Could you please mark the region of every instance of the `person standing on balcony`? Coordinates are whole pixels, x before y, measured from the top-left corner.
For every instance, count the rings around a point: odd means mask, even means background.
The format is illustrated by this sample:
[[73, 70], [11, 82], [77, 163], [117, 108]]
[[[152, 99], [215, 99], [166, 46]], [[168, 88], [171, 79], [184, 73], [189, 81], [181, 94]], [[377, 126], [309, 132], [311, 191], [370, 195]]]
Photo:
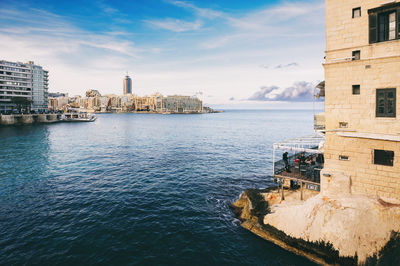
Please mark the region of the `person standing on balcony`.
[[291, 172], [290, 169], [288, 159], [288, 152], [284, 152], [286, 153], [283, 153], [283, 160], [285, 167], [285, 171], [289, 173]]
[[316, 158], [317, 165], [320, 167], [323, 167], [324, 162], [324, 158], [323, 154], [318, 154]]

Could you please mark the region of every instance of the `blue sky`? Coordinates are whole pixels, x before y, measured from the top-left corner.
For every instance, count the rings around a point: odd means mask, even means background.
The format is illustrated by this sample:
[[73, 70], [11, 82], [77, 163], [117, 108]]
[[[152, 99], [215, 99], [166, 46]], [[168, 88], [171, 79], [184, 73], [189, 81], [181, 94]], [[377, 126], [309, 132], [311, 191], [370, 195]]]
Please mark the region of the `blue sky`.
[[282, 1], [253, 1], [188, 1], [166, 0], [102, 1], [14, 1], [0, 0], [0, 58], [13, 61], [34, 61], [50, 71], [50, 90], [83, 95], [87, 89], [97, 89], [103, 94], [113, 93], [120, 94], [122, 90], [122, 79], [127, 70], [133, 78], [134, 94], [143, 95], [159, 92], [166, 95], [175, 94], [193, 95], [200, 90], [207, 105], [265, 108], [284, 105], [302, 107], [309, 106], [306, 102], [317, 82], [323, 80], [324, 32], [324, 0]]

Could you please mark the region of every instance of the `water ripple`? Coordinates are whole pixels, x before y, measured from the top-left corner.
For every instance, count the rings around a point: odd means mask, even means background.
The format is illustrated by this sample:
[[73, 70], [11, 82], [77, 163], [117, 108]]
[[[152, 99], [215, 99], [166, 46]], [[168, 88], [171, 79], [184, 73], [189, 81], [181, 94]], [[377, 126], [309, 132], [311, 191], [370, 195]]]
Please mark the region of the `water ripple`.
[[[153, 264], [202, 265], [206, 264], [229, 265], [312, 265], [307, 261], [287, 252], [257, 237], [240, 227], [240, 223], [232, 214], [230, 206], [244, 189], [266, 187], [273, 185], [270, 175], [272, 168], [271, 148], [274, 141], [310, 133], [312, 126], [312, 113], [308, 111], [234, 111], [221, 114], [207, 115], [170, 116], [126, 114], [118, 115], [101, 115], [95, 123], [41, 125], [37, 126], [0, 128], [0, 258], [1, 264], [8, 265], [30, 264]], [[296, 132], [288, 129], [288, 124], [296, 128]]]

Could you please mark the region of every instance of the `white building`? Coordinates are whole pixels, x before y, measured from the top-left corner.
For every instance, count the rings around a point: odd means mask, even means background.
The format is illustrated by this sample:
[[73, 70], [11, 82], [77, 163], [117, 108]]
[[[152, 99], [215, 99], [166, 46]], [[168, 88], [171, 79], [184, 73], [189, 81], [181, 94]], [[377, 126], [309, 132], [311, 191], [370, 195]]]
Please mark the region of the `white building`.
[[13, 62], [2, 60], [0, 62], [0, 111], [10, 111], [18, 107], [16, 101], [17, 99], [21, 104], [21, 99], [25, 98], [26, 102], [30, 102], [31, 109], [37, 111], [45, 111], [48, 107], [48, 71], [44, 70], [41, 66], [36, 65], [31, 60], [27, 63]]
[[13, 101], [16, 97], [20, 98], [24, 98], [28, 101], [31, 101], [32, 97], [32, 80], [30, 67], [26, 64], [18, 62], [9, 62], [4, 60], [0, 60], [0, 111], [11, 111], [16, 108], [17, 108], [17, 104]]

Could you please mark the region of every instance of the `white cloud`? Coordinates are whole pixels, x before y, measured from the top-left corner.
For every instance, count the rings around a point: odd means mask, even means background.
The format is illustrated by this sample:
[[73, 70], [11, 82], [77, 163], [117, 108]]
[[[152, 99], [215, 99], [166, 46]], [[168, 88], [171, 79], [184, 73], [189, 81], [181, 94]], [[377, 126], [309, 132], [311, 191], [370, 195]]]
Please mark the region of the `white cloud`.
[[248, 98], [248, 100], [255, 101], [289, 101], [312, 102], [316, 84], [304, 81], [296, 82], [290, 87], [282, 88], [275, 86], [261, 87], [259, 91], [255, 92], [252, 96]]
[[298, 18], [307, 17], [315, 20], [315, 22], [322, 23], [324, 22], [318, 14], [322, 11], [324, 11], [324, 3], [321, 1], [315, 0], [317, 1], [310, 1], [309, 3], [301, 2], [294, 2], [290, 3], [288, 2], [275, 6], [251, 13], [239, 18], [230, 17], [229, 20], [232, 26], [240, 29], [253, 30], [259, 30], [271, 25], [276, 26], [280, 26], [280, 28], [296, 28], [296, 23], [295, 23]]
[[[197, 91], [203, 91], [204, 95], [213, 95], [213, 97], [204, 97], [207, 104], [234, 104], [237, 99], [248, 99], [255, 89], [266, 85], [275, 84], [281, 88], [290, 87], [297, 79], [312, 82], [323, 79], [323, 70], [322, 66], [324, 43], [323, 10], [316, 5], [297, 8], [287, 4], [283, 4], [270, 8], [234, 15], [196, 6], [185, 1], [169, 1], [174, 5], [192, 12], [194, 16], [190, 20], [171, 19], [149, 19], [145, 22], [154, 28], [168, 30], [162, 34], [147, 28], [145, 33], [149, 40], [137, 39], [137, 36], [144, 33], [124, 28], [105, 28], [102, 33], [85, 30], [75, 25], [70, 19], [41, 10], [17, 9], [0, 9], [0, 21], [13, 21], [13, 24], [4, 24], [0, 29], [0, 43], [1, 59], [13, 61], [23, 61], [32, 60], [50, 70], [50, 90], [63, 91], [73, 94], [83, 94], [87, 88], [99, 89], [102, 94], [121, 92], [123, 76], [127, 70], [133, 77], [134, 92], [143, 95], [159, 91], [164, 94], [183, 94], [192, 95]], [[284, 21], [274, 21], [273, 17], [278, 18], [286, 12], [290, 15]], [[292, 61], [300, 65], [296, 67], [288, 66]], [[254, 101], [246, 101], [247, 105], [258, 104]], [[279, 65], [286, 66], [279, 69], [274, 68]], [[153, 35], [158, 41], [150, 40]], [[267, 69], [258, 66], [272, 66]], [[270, 18], [264, 18], [265, 14], [269, 14]], [[236, 100], [230, 101], [231, 96]]]
[[205, 8], [201, 8], [193, 4], [183, 1], [167, 1], [170, 3], [176, 6], [191, 10], [195, 12], [197, 16], [205, 18], [212, 19], [223, 16], [225, 16], [226, 15], [222, 12], [217, 11], [212, 9]]
[[201, 28], [202, 24], [202, 22], [198, 20], [196, 21], [190, 22], [192, 21], [186, 21], [177, 19], [167, 18], [168, 19], [158, 20], [145, 20], [144, 22], [155, 28], [163, 29], [168, 30], [175, 32], [181, 32], [197, 30], [197, 29]]

